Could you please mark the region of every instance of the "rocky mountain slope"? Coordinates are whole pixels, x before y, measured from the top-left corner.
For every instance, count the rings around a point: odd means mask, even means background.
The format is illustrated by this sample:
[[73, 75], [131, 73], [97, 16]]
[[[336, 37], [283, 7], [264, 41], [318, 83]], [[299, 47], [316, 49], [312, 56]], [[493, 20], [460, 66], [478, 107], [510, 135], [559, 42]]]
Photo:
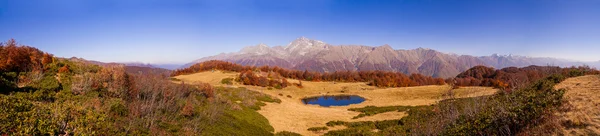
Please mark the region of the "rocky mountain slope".
[[432, 49], [420, 48], [408, 50], [396, 50], [388, 45], [383, 45], [378, 47], [359, 45], [331, 45], [321, 41], [309, 39], [305, 37], [300, 37], [291, 42], [286, 46], [280, 46], [270, 47], [264, 44], [260, 44], [243, 48], [239, 52], [229, 53], [224, 53], [199, 59], [188, 64], [184, 65], [184, 68], [196, 63], [211, 60], [220, 60], [232, 62], [244, 65], [262, 66], [265, 65], [304, 70], [324, 72], [345, 71], [383, 70], [388, 71], [402, 72], [407, 74], [418, 73], [429, 76], [440, 77], [452, 77], [474, 66], [480, 65], [491, 66], [497, 68], [501, 68], [513, 66], [520, 67], [531, 65], [545, 65], [563, 66], [582, 65], [583, 63], [551, 58], [536, 58], [520, 56], [506, 55], [496, 55], [475, 57], [475, 56], [450, 54], [442, 53]]

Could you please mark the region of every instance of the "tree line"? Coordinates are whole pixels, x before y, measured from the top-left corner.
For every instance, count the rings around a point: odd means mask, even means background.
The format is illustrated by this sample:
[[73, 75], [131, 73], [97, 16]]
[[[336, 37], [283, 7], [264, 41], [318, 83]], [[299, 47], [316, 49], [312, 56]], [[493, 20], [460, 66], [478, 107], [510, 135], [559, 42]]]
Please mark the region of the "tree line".
[[533, 65], [531, 66], [519, 68], [515, 67], [509, 67], [497, 70], [491, 67], [481, 66], [476, 66], [468, 70], [457, 75], [456, 78], [446, 80], [448, 83], [453, 84], [457, 86], [486, 86], [493, 87], [510, 90], [524, 86], [548, 76], [555, 74], [565, 76], [572, 77], [591, 74], [598, 74], [599, 71], [588, 66], [571, 67], [563, 68], [555, 66], [537, 66]]
[[[285, 69], [277, 66], [263, 66], [259, 67], [251, 66], [244, 66], [229, 62], [217, 60], [211, 60], [195, 64], [187, 68], [175, 70], [171, 75], [172, 76], [195, 73], [212, 70], [221, 70], [239, 72], [245, 72], [240, 75], [249, 75], [247, 74], [243, 74], [249, 71], [260, 72], [273, 72], [285, 78], [288, 78], [307, 81], [324, 81], [347, 82], [368, 82], [368, 85], [380, 87], [403, 87], [429, 85], [442, 85], [446, 83], [443, 78], [435, 78], [418, 74], [405, 75], [405, 74], [399, 72], [377, 71], [344, 71], [328, 72], [324, 73], [316, 72]], [[248, 81], [251, 82], [260, 82], [258, 81]]]

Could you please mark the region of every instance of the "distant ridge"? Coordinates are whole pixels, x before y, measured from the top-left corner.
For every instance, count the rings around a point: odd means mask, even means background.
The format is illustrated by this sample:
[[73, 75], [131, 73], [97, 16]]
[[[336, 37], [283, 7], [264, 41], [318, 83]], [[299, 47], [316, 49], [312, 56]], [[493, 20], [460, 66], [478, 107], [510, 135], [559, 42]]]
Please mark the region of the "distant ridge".
[[72, 57], [70, 58], [63, 58], [71, 61], [89, 64], [97, 65], [102, 66], [106, 66], [110, 67], [113, 66], [120, 67], [124, 67], [126, 72], [134, 74], [141, 74], [148, 73], [161, 74], [167, 76], [171, 73], [171, 70], [163, 68], [156, 67], [150, 64], [138, 63], [118, 63], [112, 62], [108, 63], [97, 61], [83, 59], [83, 58]]
[[150, 68], [156, 68], [168, 70], [173, 70], [178, 68], [182, 66], [179, 64], [154, 64], [138, 62], [103, 62], [91, 60], [87, 60], [82, 58], [72, 57], [70, 58], [64, 58], [66, 59], [70, 59], [68, 60], [80, 62], [89, 63], [102, 66], [114, 66], [118, 65], [127, 66], [132, 66]]
[[472, 67], [479, 65], [489, 66], [497, 68], [513, 67], [522, 67], [531, 65], [552, 66], [565, 66], [584, 65], [584, 63], [552, 58], [538, 58], [522, 56], [506, 55], [475, 56], [450, 54], [442, 53], [432, 49], [425, 48], [421, 48], [406, 50], [401, 49], [397, 50], [388, 45], [377, 46], [377, 47], [361, 45], [331, 45], [324, 42], [303, 37], [299, 37], [285, 46], [278, 46], [270, 47], [264, 44], [245, 47], [238, 52], [228, 53], [223, 53], [213, 56], [205, 57], [184, 65], [183, 67], [188, 67], [196, 63], [212, 60], [220, 60], [227, 61], [244, 65], [259, 66], [267, 65], [272, 66], [278, 66], [286, 68], [323, 72], [346, 71], [355, 71], [378, 70], [401, 72], [406, 74], [419, 73], [427, 76], [440, 77], [453, 77], [460, 73]]

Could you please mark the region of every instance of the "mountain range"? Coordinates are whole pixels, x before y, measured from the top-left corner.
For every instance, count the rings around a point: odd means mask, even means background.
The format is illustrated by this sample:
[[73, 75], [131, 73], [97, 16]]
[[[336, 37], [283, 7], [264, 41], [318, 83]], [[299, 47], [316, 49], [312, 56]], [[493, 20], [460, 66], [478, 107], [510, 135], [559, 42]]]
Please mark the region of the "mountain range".
[[223, 53], [213, 56], [205, 57], [184, 65], [183, 67], [187, 67], [200, 62], [211, 60], [220, 60], [227, 61], [243, 65], [262, 66], [267, 65], [293, 69], [323, 72], [344, 71], [356, 71], [379, 70], [401, 72], [406, 74], [417, 73], [429, 76], [440, 77], [453, 77], [460, 73], [474, 66], [481, 65], [498, 68], [511, 67], [520, 67], [532, 65], [540, 65], [544, 66], [548, 65], [565, 67], [570, 66], [583, 65], [585, 63], [553, 58], [541, 58], [511, 55], [499, 55], [495, 54], [488, 56], [478, 56], [462, 55], [443, 53], [435, 50], [424, 48], [420, 48], [407, 50], [401, 49], [396, 50], [388, 45], [377, 46], [353, 45], [331, 45], [321, 41], [300, 37], [291, 42], [286, 46], [278, 46], [270, 47], [264, 44], [245, 47], [238, 52], [227, 53]]

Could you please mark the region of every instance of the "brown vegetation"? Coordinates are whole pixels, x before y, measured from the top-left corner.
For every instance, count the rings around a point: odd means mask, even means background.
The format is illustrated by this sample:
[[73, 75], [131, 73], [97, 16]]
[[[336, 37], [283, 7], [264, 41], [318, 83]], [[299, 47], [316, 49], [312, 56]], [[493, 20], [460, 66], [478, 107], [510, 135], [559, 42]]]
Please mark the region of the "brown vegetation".
[[259, 76], [259, 75], [250, 70], [247, 70], [247, 71], [240, 73], [238, 78], [237, 78], [242, 84], [247, 85], [251, 85], [265, 87], [274, 87], [278, 89], [284, 88], [288, 86], [289, 84], [285, 78], [278, 79], [274, 78], [268, 78], [263, 76]]

